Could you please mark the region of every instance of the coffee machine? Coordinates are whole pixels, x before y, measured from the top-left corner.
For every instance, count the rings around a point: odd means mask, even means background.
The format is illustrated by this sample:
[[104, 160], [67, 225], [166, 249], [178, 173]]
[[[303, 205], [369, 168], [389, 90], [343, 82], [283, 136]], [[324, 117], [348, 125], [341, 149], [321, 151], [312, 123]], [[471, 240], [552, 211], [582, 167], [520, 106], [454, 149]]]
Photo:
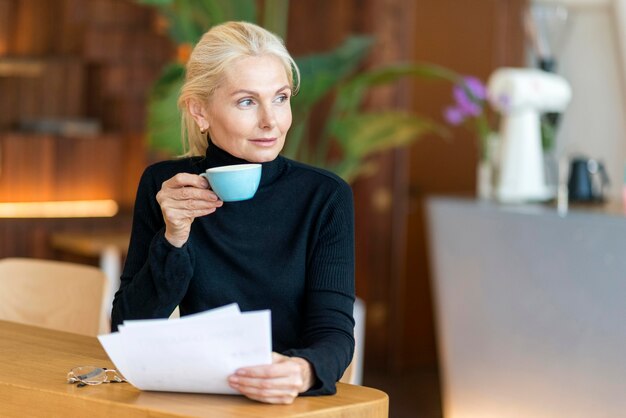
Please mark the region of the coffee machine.
[[506, 203], [545, 201], [555, 197], [555, 191], [546, 186], [544, 162], [541, 140], [540, 114], [547, 112], [562, 112], [570, 102], [572, 94], [570, 84], [561, 76], [538, 69], [526, 68], [499, 68], [490, 76], [488, 83], [488, 99], [493, 108], [501, 114], [500, 135], [502, 140], [499, 177], [496, 189], [496, 198], [500, 201]]

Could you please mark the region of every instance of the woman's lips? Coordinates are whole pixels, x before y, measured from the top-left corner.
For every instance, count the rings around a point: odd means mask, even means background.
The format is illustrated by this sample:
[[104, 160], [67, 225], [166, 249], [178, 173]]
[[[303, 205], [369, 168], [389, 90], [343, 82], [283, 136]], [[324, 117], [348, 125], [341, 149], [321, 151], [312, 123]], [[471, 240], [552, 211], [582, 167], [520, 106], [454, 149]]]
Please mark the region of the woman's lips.
[[276, 142], [278, 138], [255, 138], [249, 140], [256, 145], [264, 147], [269, 147], [273, 146]]

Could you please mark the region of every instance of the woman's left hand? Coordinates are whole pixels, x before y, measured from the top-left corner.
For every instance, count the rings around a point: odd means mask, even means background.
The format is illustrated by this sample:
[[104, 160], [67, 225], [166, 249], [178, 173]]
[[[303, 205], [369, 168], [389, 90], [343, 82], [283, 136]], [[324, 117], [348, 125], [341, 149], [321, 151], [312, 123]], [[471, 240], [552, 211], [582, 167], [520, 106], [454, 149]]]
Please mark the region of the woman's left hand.
[[267, 403], [280, 404], [291, 404], [299, 394], [306, 391], [313, 385], [315, 378], [311, 364], [307, 360], [297, 357], [289, 357], [276, 353], [272, 353], [272, 364], [242, 368], [229, 377], [229, 383], [232, 388], [240, 392], [248, 398]]

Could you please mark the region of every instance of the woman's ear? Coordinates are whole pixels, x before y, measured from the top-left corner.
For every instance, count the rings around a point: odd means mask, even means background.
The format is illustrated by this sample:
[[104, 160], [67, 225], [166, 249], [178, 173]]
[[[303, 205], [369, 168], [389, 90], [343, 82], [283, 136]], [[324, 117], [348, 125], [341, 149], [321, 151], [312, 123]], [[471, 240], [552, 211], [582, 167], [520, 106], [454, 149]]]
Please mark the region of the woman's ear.
[[197, 100], [189, 99], [187, 102], [187, 109], [201, 131], [204, 132], [208, 131], [209, 126], [208, 115], [205, 107]]

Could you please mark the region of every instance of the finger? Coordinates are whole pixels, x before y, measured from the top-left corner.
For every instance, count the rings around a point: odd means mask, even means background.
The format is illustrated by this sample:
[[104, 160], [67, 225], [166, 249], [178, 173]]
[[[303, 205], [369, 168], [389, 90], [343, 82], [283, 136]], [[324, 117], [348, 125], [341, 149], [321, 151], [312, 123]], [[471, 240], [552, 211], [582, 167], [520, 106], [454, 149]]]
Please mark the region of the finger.
[[214, 201], [210, 200], [190, 199], [184, 200], [171, 199], [167, 199], [160, 202], [162, 208], [185, 211], [186, 210], [193, 211], [191, 210], [206, 209], [220, 207], [223, 205], [223, 202], [218, 200]]
[[250, 378], [233, 375], [229, 377], [229, 382], [237, 385], [242, 388], [246, 388], [252, 390], [265, 390], [272, 391], [270, 390], [287, 391], [294, 391], [298, 392], [303, 383], [301, 377], [297, 375], [293, 375], [276, 378], [265, 379], [259, 378]]
[[286, 356], [275, 352], [272, 352], [272, 363], [277, 363], [285, 361], [289, 359], [290, 358]]
[[293, 389], [260, 388], [243, 386], [233, 383], [229, 383], [231, 387], [247, 397], [256, 400], [269, 403], [292, 403], [294, 399], [298, 396], [297, 390]]
[[215, 212], [217, 208], [208, 208], [188, 210], [181, 210], [173, 209], [169, 208], [163, 211], [163, 216], [168, 220], [174, 221], [178, 220], [190, 223], [192, 222], [194, 218], [205, 216]]
[[215, 201], [219, 200], [218, 196], [210, 189], [205, 189], [194, 187], [186, 186], [188, 187], [183, 187], [169, 190], [169, 193], [173, 199], [180, 200], [184, 200], [193, 199], [200, 200]]
[[189, 186], [205, 189], [209, 187], [208, 181], [203, 177], [198, 175], [187, 173], [179, 173], [167, 180], [162, 184], [162, 188], [164, 187], [173, 188], [177, 188]]
[[157, 201], [165, 201], [169, 199], [174, 200], [197, 200], [218, 201], [219, 199], [217, 195], [211, 190], [189, 186], [173, 188], [164, 186], [157, 194]]
[[235, 372], [236, 376], [242, 379], [248, 378], [253, 379], [267, 379], [287, 377], [294, 373], [294, 369], [288, 364], [273, 364], [271, 365], [250, 367], [239, 369]]
[[235, 387], [236, 386], [240, 391], [251, 394], [271, 396], [275, 396], [287, 394], [293, 394], [297, 395], [298, 393], [295, 386], [286, 381], [271, 382], [266, 380], [261, 382], [247, 382], [241, 381], [235, 382], [229, 379], [229, 384]]
[[292, 358], [273, 352], [272, 355], [272, 364], [255, 366], [240, 368], [235, 371], [235, 375], [243, 377], [271, 378], [287, 376], [300, 373], [300, 367], [298, 363], [294, 362]]

